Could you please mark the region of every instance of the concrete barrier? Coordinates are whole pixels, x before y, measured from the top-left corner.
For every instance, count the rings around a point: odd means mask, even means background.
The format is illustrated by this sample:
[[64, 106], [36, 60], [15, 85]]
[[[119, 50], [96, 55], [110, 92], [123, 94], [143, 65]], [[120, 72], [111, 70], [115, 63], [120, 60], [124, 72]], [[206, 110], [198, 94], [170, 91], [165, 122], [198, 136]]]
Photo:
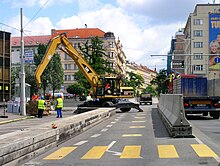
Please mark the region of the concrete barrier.
[[115, 113], [114, 108], [99, 108], [99, 109], [92, 111], [73, 116], [61, 119], [54, 121], [58, 127], [57, 129], [52, 129], [52, 122], [36, 126], [26, 129], [22, 131], [18, 131], [11, 133], [0, 136], [0, 142], [6, 144], [0, 148], [0, 165], [8, 166], [21, 165], [25, 161], [29, 160], [41, 154], [47, 150], [58, 145], [63, 142], [82, 132], [95, 125], [101, 122]]
[[160, 97], [158, 107], [159, 113], [171, 137], [193, 137], [192, 132], [192, 128], [185, 116], [183, 104], [183, 98], [182, 94], [161, 94]]

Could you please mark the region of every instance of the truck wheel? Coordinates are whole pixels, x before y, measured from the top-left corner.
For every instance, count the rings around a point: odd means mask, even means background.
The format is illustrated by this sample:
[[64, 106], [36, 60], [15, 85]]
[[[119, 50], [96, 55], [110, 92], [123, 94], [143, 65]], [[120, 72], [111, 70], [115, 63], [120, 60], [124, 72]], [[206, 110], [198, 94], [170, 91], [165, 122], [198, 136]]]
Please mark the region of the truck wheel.
[[129, 112], [131, 109], [132, 108], [120, 108], [121, 112]]
[[211, 115], [213, 118], [214, 119], [219, 119], [219, 115], [220, 117], [219, 112], [212, 112]]
[[150, 102], [150, 105], [152, 105], [152, 102]]

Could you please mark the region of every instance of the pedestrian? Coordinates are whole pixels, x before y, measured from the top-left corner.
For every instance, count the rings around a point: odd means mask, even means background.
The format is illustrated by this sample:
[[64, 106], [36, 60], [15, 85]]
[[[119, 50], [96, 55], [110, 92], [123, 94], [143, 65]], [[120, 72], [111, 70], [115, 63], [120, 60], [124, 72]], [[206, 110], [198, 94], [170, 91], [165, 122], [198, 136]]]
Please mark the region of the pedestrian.
[[57, 111], [57, 118], [62, 118], [62, 114], [63, 102], [62, 96], [59, 94], [58, 95], [55, 107]]
[[38, 118], [42, 118], [43, 116], [43, 112], [45, 109], [46, 101], [45, 103], [44, 96], [40, 96], [42, 97], [38, 100]]
[[90, 93], [89, 93], [86, 98], [86, 101], [92, 101], [93, 100]]

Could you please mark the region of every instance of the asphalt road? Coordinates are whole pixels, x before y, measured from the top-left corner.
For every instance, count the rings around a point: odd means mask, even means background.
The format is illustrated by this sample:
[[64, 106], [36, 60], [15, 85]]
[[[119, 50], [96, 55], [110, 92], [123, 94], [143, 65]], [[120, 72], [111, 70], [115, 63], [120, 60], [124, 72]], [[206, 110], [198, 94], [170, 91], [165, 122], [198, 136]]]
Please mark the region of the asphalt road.
[[[170, 138], [159, 117], [157, 112], [156, 105], [150, 106], [151, 105], [141, 106], [144, 110], [143, 113], [133, 109], [129, 112], [125, 113], [117, 113], [109, 119], [101, 123], [73, 138], [55, 148], [51, 149], [47, 152], [24, 164], [26, 166], [34, 165], [51, 166], [94, 166], [113, 166], [111, 165], [120, 166], [141, 166], [145, 165], [150, 166], [161, 166], [159, 165], [168, 166], [200, 166], [202, 165], [215, 166], [219, 165], [218, 161], [220, 153], [217, 149], [217, 153], [212, 145], [210, 144], [210, 139], [203, 142], [200, 138], [204, 138], [205, 133], [199, 129], [196, 129], [196, 134], [198, 134], [199, 138]], [[210, 120], [210, 123], [215, 122]]]

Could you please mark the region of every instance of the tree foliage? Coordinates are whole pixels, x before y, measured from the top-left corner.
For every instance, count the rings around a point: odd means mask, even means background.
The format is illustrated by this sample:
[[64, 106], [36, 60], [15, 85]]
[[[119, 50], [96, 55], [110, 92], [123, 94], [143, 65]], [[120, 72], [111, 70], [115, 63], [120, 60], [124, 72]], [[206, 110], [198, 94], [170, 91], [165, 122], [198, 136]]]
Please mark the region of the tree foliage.
[[[105, 49], [103, 47], [103, 41], [101, 40], [96, 36], [95, 38], [91, 38], [91, 43], [90, 45], [88, 39], [84, 44], [83, 46], [80, 45], [78, 46], [83, 56], [88, 62], [98, 75], [104, 75], [107, 73], [115, 73], [117, 72], [113, 69], [112, 69], [110, 64], [112, 64], [108, 61], [108, 57], [105, 53]], [[74, 77], [80, 87], [84, 87], [86, 93], [86, 91], [88, 92], [91, 87], [88, 81], [82, 73], [83, 72], [79, 71], [74, 74]]]
[[151, 81], [151, 84], [156, 85], [156, 90], [158, 97], [160, 93], [167, 93], [168, 89], [167, 91], [167, 71], [165, 69], [161, 69], [163, 70], [160, 70], [156, 77]]
[[156, 90], [155, 89], [152, 85], [147, 86], [145, 89], [143, 89], [142, 93], [149, 93], [153, 95], [151, 96], [156, 96], [157, 94]]
[[135, 92], [135, 93], [139, 93], [140, 92], [136, 92], [138, 90], [136, 89], [141, 87], [144, 82], [144, 78], [141, 76], [132, 72], [129, 73], [129, 78], [125, 78], [124, 81], [123, 79], [124, 85], [131, 87], [133, 87], [135, 91]]
[[[64, 71], [63, 70], [60, 57], [59, 55], [55, 53], [46, 67], [41, 77], [41, 87], [43, 88], [43, 92], [45, 95], [45, 91], [49, 84], [51, 84], [53, 91], [53, 93], [56, 89], [60, 89], [63, 82]], [[34, 56], [34, 61], [36, 66], [37, 66], [41, 63], [41, 59], [42, 60], [47, 48], [47, 46], [43, 44], [40, 44], [38, 48], [38, 54]]]

